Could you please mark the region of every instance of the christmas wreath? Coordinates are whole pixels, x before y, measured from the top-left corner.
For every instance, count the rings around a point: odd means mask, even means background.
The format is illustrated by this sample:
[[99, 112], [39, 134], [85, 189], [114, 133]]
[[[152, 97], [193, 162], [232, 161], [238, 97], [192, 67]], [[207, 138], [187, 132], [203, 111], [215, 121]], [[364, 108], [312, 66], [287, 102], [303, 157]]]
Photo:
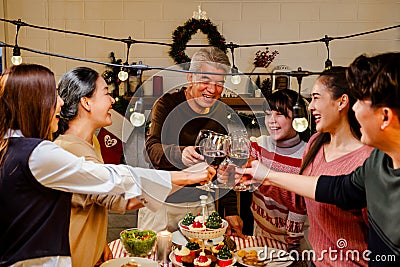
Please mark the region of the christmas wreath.
[[[225, 43], [225, 39], [218, 31], [216, 26], [208, 19], [199, 19], [191, 18], [182, 26], [178, 26], [174, 32], [172, 37], [173, 41], [169, 54], [174, 60], [176, 64], [184, 64], [190, 62], [190, 58], [185, 54], [186, 44], [191, 40], [192, 36], [199, 30], [208, 36], [208, 40], [210, 45], [217, 47], [226, 53], [227, 51], [227, 47]], [[189, 66], [185, 64], [185, 68]]]

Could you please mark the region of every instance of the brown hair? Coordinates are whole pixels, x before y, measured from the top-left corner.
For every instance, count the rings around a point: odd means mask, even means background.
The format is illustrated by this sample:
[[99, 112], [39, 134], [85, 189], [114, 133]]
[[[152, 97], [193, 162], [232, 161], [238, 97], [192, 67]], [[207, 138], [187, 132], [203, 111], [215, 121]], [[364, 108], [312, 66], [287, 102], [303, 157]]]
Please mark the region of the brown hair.
[[54, 75], [49, 69], [43, 66], [34, 64], [20, 64], [22, 65], [13, 66], [6, 70], [0, 77], [0, 163], [1, 163], [6, 151], [8, 143], [8, 139], [3, 139], [9, 129], [14, 130], [20, 130], [25, 137], [32, 138], [38, 138], [52, 141], [51, 120], [54, 114], [57, 101], [55, 80]]
[[[276, 111], [282, 114], [287, 118], [294, 119], [289, 116], [289, 110], [293, 113], [293, 108], [296, 104], [298, 99], [299, 105], [302, 110], [303, 114], [308, 114], [306, 107], [306, 103], [301, 95], [299, 96], [297, 92], [291, 89], [283, 89], [275, 92], [269, 96], [265, 97], [267, 101], [263, 103], [263, 111], [266, 112], [270, 110], [272, 111]], [[306, 131], [298, 133], [302, 141], [308, 142], [310, 135], [310, 131], [309, 126]]]

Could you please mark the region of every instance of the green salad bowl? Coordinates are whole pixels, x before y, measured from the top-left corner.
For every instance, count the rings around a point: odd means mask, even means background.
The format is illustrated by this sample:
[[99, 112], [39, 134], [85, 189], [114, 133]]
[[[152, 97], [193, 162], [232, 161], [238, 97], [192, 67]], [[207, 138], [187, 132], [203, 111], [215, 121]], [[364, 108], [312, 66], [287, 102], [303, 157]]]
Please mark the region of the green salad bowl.
[[146, 257], [152, 253], [157, 238], [155, 232], [151, 230], [142, 230], [134, 228], [123, 230], [120, 234], [120, 239], [125, 249], [130, 256], [137, 257]]

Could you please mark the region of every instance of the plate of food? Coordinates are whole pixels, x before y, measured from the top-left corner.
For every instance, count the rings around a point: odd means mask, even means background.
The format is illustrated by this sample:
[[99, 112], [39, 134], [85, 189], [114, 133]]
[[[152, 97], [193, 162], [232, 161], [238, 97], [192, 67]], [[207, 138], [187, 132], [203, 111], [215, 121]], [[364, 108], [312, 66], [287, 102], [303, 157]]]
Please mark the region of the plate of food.
[[293, 256], [292, 258], [287, 251], [268, 247], [250, 247], [239, 250], [235, 253], [238, 263], [246, 267], [263, 266], [267, 265], [280, 267], [289, 266], [294, 260]]
[[146, 258], [134, 257], [127, 257], [123, 258], [118, 258], [109, 260], [100, 265], [100, 267], [157, 267], [159, 266], [157, 262]]

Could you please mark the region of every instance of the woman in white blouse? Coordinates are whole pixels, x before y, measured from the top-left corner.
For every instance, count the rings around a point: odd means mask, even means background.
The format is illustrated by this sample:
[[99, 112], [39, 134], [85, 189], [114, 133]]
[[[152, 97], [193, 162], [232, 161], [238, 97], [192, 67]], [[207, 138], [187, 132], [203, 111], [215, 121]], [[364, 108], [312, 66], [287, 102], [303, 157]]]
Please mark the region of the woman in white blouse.
[[0, 78], [0, 249], [0, 266], [40, 266], [71, 266], [68, 235], [71, 193], [92, 194], [90, 193], [123, 195], [127, 199], [136, 198], [145, 203], [154, 202], [153, 197], [141, 189], [150, 183], [157, 193], [157, 201], [163, 201], [171, 191], [186, 184], [209, 182], [215, 173], [211, 168], [195, 173], [173, 172], [136, 168], [124, 165], [104, 165], [86, 161], [64, 150], [51, 142], [53, 132], [57, 130], [60, 110], [63, 102], [57, 93], [54, 75], [48, 68], [33, 64], [23, 64], [6, 69]]

